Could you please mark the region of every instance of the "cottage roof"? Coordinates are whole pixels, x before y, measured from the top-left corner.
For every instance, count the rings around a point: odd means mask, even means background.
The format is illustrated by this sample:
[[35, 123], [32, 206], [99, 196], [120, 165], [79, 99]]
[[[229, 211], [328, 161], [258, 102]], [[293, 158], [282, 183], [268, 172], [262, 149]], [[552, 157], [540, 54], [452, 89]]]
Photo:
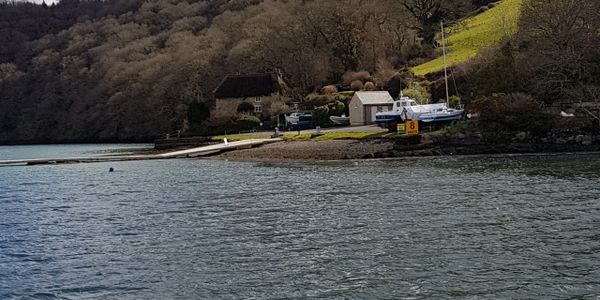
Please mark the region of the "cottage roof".
[[262, 74], [234, 75], [226, 76], [218, 87], [214, 91], [215, 98], [219, 99], [226, 98], [243, 98], [250, 97], [267, 96], [280, 91], [280, 88], [277, 80], [274, 75], [267, 73]]
[[393, 104], [394, 101], [389, 92], [385, 91], [360, 91], [356, 92], [354, 97], [357, 97], [360, 102], [365, 105], [382, 105]]

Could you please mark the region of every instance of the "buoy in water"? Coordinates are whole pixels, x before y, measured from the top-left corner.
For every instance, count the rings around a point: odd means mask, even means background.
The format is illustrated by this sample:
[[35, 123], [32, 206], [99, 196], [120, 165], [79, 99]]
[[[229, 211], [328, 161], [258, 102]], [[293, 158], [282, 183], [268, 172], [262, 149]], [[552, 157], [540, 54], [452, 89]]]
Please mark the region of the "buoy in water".
[[110, 167], [109, 170], [109, 172], [114, 172], [114, 168], [112, 167]]

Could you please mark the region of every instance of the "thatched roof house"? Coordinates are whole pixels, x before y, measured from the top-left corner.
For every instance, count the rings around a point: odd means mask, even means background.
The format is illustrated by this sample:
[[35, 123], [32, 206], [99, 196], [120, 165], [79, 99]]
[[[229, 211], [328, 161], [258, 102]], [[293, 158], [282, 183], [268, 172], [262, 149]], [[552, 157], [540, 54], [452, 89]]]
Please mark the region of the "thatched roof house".
[[244, 98], [251, 97], [268, 96], [277, 93], [281, 93], [282, 89], [277, 79], [274, 75], [267, 73], [261, 74], [237, 75], [230, 75], [226, 76], [215, 90], [214, 95], [216, 99], [235, 98]]
[[214, 96], [216, 100], [216, 106], [215, 110], [217, 115], [222, 117], [231, 116], [237, 113], [248, 113], [263, 116], [267, 116], [271, 114], [271, 109], [274, 103], [284, 104], [288, 99], [284, 96], [287, 86], [281, 77], [270, 73], [261, 73], [259, 74], [233, 75], [229, 75], [225, 77], [214, 91]]

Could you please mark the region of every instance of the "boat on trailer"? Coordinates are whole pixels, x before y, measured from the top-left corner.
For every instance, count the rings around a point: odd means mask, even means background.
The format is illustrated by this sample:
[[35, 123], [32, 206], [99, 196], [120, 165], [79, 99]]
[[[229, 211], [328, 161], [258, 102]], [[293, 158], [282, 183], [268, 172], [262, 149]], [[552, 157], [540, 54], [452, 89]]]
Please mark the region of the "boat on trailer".
[[308, 113], [299, 112], [295, 112], [288, 115], [285, 115], [285, 119], [287, 124], [290, 125], [296, 125], [302, 120], [300, 119], [304, 120], [310, 118], [312, 118], [312, 115]]
[[289, 130], [306, 129], [314, 127], [314, 122], [312, 114], [308, 113], [296, 112], [285, 116], [286, 124], [286, 128]]
[[376, 122], [380, 127], [387, 128], [393, 131], [396, 130], [397, 123], [402, 123], [411, 120], [418, 121], [422, 123], [432, 124], [451, 123], [460, 120], [465, 110], [461, 109], [449, 108], [446, 103], [424, 104], [425, 105], [418, 104], [415, 100], [401, 95], [400, 99], [394, 102], [392, 110], [387, 112], [378, 112], [376, 115]]

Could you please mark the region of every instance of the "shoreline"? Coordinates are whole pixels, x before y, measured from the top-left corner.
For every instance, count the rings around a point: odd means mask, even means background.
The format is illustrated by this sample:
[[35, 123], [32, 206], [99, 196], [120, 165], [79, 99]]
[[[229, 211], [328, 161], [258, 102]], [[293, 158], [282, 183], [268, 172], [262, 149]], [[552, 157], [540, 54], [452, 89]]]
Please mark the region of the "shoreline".
[[272, 164], [276, 165], [285, 164], [312, 164], [343, 163], [354, 162], [352, 163], [367, 162], [394, 161], [411, 161], [432, 159], [439, 158], [474, 158], [515, 158], [538, 157], [574, 156], [591, 156], [595, 155], [600, 156], [600, 151], [590, 151], [588, 152], [556, 152], [534, 153], [515, 153], [493, 154], [446, 155], [434, 156], [405, 156], [381, 158], [357, 159], [339, 159], [317, 160], [298, 159], [276, 160], [278, 159], [264, 160], [236, 159], [224, 158], [215, 156], [202, 158], [203, 159], [210, 160], [256, 164]]
[[269, 144], [254, 148], [223, 152], [211, 157], [215, 159], [256, 162], [278, 162], [301, 161], [323, 161], [352, 160], [369, 158], [376, 158], [377, 153], [392, 151], [394, 143], [392, 141], [378, 140], [361, 140], [343, 139], [341, 140], [315, 141], [285, 141]]
[[[248, 162], [283, 163], [310, 162], [327, 162], [390, 159], [402, 159], [424, 157], [482, 157], [509, 157], [555, 155], [589, 155], [600, 154], [600, 136], [594, 136], [587, 138], [581, 136], [565, 139], [528, 140], [515, 138], [494, 143], [486, 142], [478, 132], [473, 134], [437, 135], [426, 134], [416, 138], [343, 138], [323, 140], [316, 139], [288, 140], [275, 142], [256, 147], [233, 147], [222, 152], [208, 154], [205, 159], [226, 160]], [[135, 155], [145, 155], [160, 154], [170, 151], [184, 150], [189, 149], [191, 145], [175, 144], [175, 148], [156, 149], [136, 149], [131, 153]], [[203, 137], [201, 143], [219, 144]], [[103, 155], [114, 155], [111, 153]]]
[[225, 152], [209, 157], [213, 159], [247, 162], [272, 162], [276, 163], [289, 162], [316, 162], [391, 159], [402, 159], [426, 157], [478, 157], [484, 155], [488, 157], [512, 157], [550, 155], [593, 155], [600, 154], [600, 145], [564, 145], [525, 143], [497, 144], [451, 145], [418, 144], [414, 145], [399, 145], [395, 140], [332, 140], [330, 141], [286, 141], [270, 144], [255, 148]]

